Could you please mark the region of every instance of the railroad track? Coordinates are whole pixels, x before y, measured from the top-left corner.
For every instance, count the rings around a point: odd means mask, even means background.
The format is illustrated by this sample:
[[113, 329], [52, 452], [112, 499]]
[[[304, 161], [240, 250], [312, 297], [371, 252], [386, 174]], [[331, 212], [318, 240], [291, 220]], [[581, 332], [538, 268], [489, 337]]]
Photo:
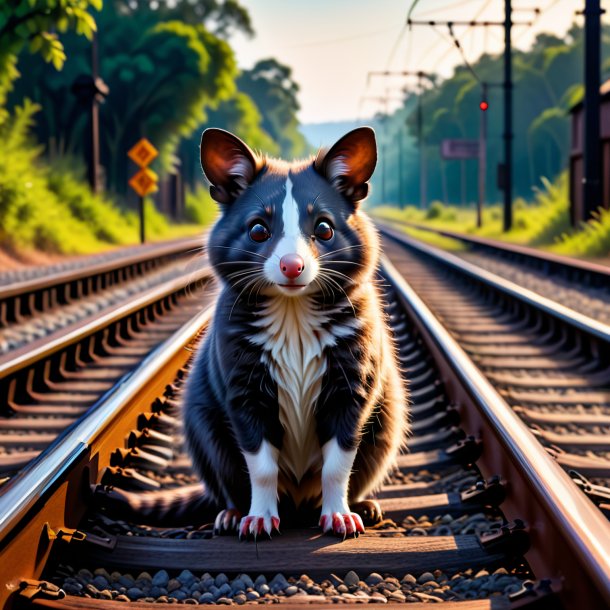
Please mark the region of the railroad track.
[[202, 248], [200, 238], [145, 248], [134, 255], [117, 257], [86, 266], [0, 287], [0, 339], [13, 338], [12, 349], [0, 350], [0, 483], [5, 482], [34, 458], [64, 430], [141, 361], [153, 348], [164, 340], [206, 304], [210, 297], [204, 290], [211, 280], [211, 274], [202, 257], [196, 257], [193, 252]]
[[402, 221], [386, 225], [382, 219], [380, 226], [412, 228], [419, 232], [425, 232], [445, 238], [462, 247], [454, 253], [459, 257], [480, 267], [587, 316], [610, 325], [610, 267], [595, 262], [577, 259], [514, 244], [430, 227], [422, 224]]
[[610, 446], [608, 434], [610, 427], [610, 327], [565, 308], [445, 252], [389, 229], [384, 229], [386, 252], [422, 298], [473, 359], [489, 380], [565, 470], [574, 471], [575, 482], [604, 510], [610, 514]]
[[188, 372], [190, 353], [209, 319], [210, 310], [202, 311], [150, 355], [133, 373], [5, 487], [0, 497], [0, 565], [5, 583], [1, 593], [3, 607], [88, 608], [111, 609], [130, 599], [136, 608], [148, 608], [151, 602], [239, 604], [276, 601], [290, 607], [320, 606], [335, 602], [399, 604], [410, 601], [415, 609], [433, 601], [462, 610], [513, 608], [606, 608], [610, 603], [610, 523], [578, 489], [389, 261], [382, 268], [387, 287], [387, 309], [412, 393], [414, 426], [409, 453], [399, 456], [397, 468], [376, 497], [385, 516], [358, 539], [341, 541], [309, 529], [288, 531], [270, 541], [241, 543], [231, 537], [212, 537], [212, 525], [194, 522], [187, 526], [156, 528], [143, 525], [134, 514], [128, 523], [98, 509], [107, 483], [120, 493], [138, 493], [142, 489], [181, 488], [185, 494], [196, 483], [182, 449], [178, 409], [179, 390]]

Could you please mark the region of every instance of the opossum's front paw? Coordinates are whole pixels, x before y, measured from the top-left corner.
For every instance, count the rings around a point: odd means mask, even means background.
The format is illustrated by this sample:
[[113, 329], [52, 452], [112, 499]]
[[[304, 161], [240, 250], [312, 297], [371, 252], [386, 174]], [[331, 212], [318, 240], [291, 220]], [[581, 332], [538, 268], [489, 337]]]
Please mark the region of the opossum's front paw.
[[219, 512], [215, 520], [213, 533], [216, 535], [220, 535], [235, 534], [237, 531], [238, 524], [241, 518], [241, 514], [236, 508], [229, 508]]
[[274, 530], [279, 533], [279, 528], [280, 520], [278, 516], [268, 514], [264, 516], [250, 515], [242, 518], [239, 529], [239, 536], [240, 540], [252, 537], [255, 539], [264, 532], [270, 537]]
[[361, 517], [356, 513], [348, 512], [344, 513], [335, 512], [331, 513], [322, 513], [319, 524], [324, 533], [331, 532], [336, 535], [344, 538], [350, 536], [357, 537], [360, 533], [364, 533], [365, 529]]

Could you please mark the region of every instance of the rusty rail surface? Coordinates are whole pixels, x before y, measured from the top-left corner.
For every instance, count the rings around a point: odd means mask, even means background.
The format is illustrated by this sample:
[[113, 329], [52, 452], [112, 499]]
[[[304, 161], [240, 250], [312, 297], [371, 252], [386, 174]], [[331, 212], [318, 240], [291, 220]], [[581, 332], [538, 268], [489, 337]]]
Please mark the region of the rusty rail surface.
[[101, 290], [141, 275], [165, 263], [201, 250], [205, 238], [201, 236], [196, 238], [182, 239], [149, 246], [132, 254], [127, 253], [123, 256], [46, 275], [37, 278], [0, 285], [0, 328], [6, 327], [15, 322], [22, 321], [35, 315], [74, 301], [86, 295], [93, 294]]
[[428, 232], [459, 241], [470, 246], [474, 249], [500, 255], [505, 258], [522, 262], [533, 268], [541, 269], [551, 275], [576, 278], [584, 284], [590, 286], [607, 286], [610, 281], [610, 266], [603, 265], [595, 262], [562, 255], [512, 243], [466, 234], [449, 230], [436, 228], [423, 224], [396, 220], [391, 223], [383, 219], [377, 219], [377, 223], [380, 227], [392, 229], [392, 224], [397, 224]]

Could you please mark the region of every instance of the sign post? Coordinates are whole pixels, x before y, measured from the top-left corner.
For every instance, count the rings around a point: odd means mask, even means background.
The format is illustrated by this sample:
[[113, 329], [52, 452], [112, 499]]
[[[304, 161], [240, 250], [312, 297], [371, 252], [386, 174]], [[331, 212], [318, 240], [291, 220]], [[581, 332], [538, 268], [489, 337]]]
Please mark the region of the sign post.
[[129, 184], [134, 191], [139, 195], [140, 236], [141, 243], [145, 243], [145, 220], [144, 197], [149, 194], [157, 191], [158, 175], [147, 167], [158, 155], [158, 150], [145, 138], [141, 138], [128, 152], [128, 157], [138, 165], [141, 169], [129, 180]]

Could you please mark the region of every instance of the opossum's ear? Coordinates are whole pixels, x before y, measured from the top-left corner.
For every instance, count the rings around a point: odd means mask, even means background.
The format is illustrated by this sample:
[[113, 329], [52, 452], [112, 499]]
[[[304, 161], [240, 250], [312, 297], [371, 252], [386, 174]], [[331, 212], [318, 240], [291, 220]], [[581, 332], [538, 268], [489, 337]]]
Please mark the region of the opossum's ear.
[[377, 161], [377, 149], [374, 129], [367, 127], [361, 127], [351, 131], [334, 144], [328, 151], [320, 150], [314, 162], [314, 168], [321, 174], [348, 199], [355, 203], [365, 198], [368, 192], [368, 182], [372, 175]]
[[205, 129], [202, 135], [200, 151], [201, 165], [206, 178], [210, 184], [210, 193], [213, 199], [223, 204], [231, 203], [240, 195], [255, 178], [262, 165], [262, 161], [255, 154], [241, 139], [227, 131], [216, 128]]

